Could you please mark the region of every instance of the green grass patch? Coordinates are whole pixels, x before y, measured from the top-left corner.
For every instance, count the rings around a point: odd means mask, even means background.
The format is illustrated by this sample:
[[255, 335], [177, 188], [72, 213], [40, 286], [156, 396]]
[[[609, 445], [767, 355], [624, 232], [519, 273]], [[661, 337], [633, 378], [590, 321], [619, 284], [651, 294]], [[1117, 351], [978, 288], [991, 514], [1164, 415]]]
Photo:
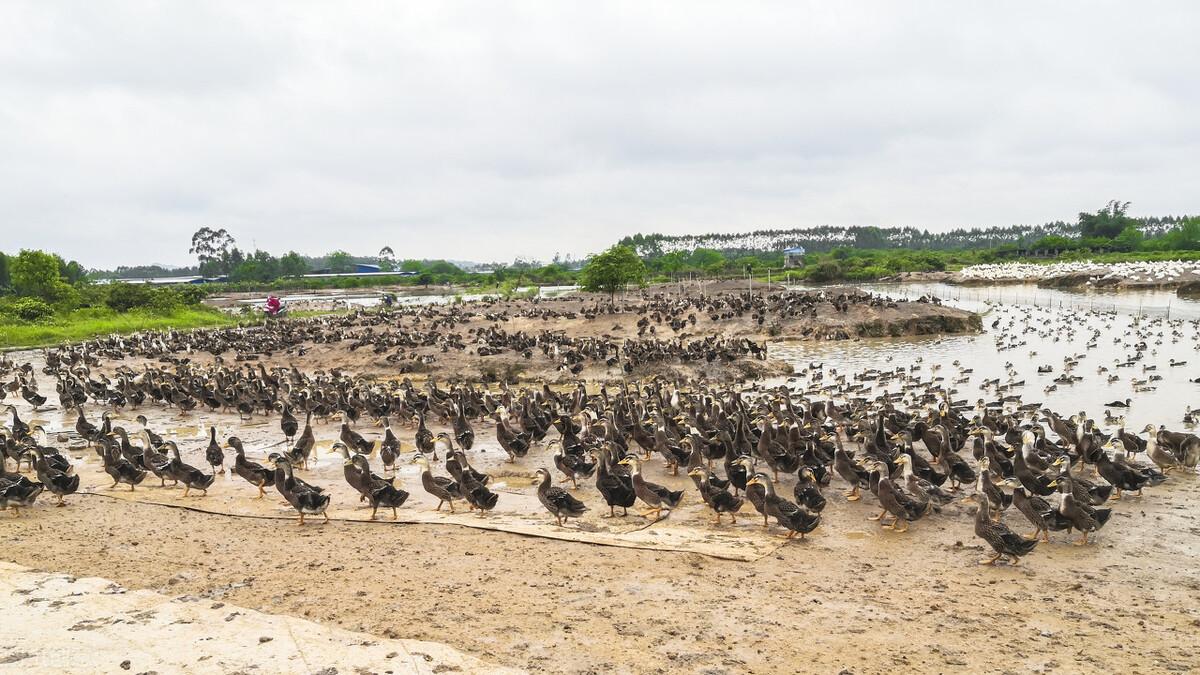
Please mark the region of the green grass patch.
[[70, 311], [41, 322], [29, 323], [10, 320], [0, 324], [0, 348], [38, 347], [58, 344], [65, 341], [72, 342], [115, 333], [124, 334], [147, 330], [175, 329], [182, 330], [207, 327], [237, 325], [239, 318], [214, 309], [199, 307], [187, 307], [173, 310], [167, 313], [156, 313], [140, 310], [120, 313], [110, 309], [89, 308]]

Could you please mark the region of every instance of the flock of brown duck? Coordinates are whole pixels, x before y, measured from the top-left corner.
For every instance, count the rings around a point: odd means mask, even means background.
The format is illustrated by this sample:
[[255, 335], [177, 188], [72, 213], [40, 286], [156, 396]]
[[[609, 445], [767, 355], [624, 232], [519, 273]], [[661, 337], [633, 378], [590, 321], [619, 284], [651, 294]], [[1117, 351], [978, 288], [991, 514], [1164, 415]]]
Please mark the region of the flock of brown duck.
[[[398, 462], [420, 462], [422, 488], [452, 512], [461, 504], [481, 515], [502, 507], [491, 476], [471, 465], [478, 430], [487, 430], [511, 462], [536, 470], [537, 497], [559, 526], [595, 507], [616, 518], [641, 505], [643, 517], [663, 518], [689, 493], [653, 482], [652, 458], [659, 457], [663, 471], [689, 476], [717, 526], [751, 512], [786, 537], [803, 537], [818, 527], [831, 485], [842, 486], [847, 500], [875, 499], [879, 526], [902, 533], [924, 518], [939, 518], [951, 503], [975, 502], [975, 531], [996, 553], [1015, 563], [1053, 533], [1078, 531], [1080, 546], [1110, 521], [1108, 502], [1142, 494], [1175, 471], [1195, 471], [1200, 455], [1200, 437], [1148, 426], [1144, 438], [1123, 429], [1107, 435], [1085, 414], [1064, 416], [1037, 404], [1025, 404], [1001, 382], [984, 383], [999, 400], [958, 401], [945, 377], [924, 379], [916, 368], [875, 369], [848, 375], [813, 363], [783, 385], [745, 387], [660, 378], [566, 387], [381, 379], [332, 370], [307, 373], [294, 366], [266, 368], [255, 356], [281, 350], [300, 358], [311, 344], [336, 342], [395, 356], [414, 344], [454, 344], [454, 327], [468, 311], [487, 317], [495, 325], [471, 333], [473, 347], [582, 360], [637, 359], [661, 349], [664, 359], [719, 358], [742, 349], [765, 358], [765, 347], [751, 341], [616, 340], [504, 331], [501, 325], [517, 312], [481, 306], [403, 309], [404, 317], [427, 328], [425, 334], [395, 328], [396, 311], [278, 322], [250, 328], [151, 333], [107, 338], [46, 351], [44, 368], [0, 359], [5, 396], [21, 397], [36, 410], [51, 405], [73, 412], [78, 439], [96, 452], [114, 485], [135, 489], [149, 477], [204, 495], [227, 461], [257, 499], [272, 487], [304, 518], [325, 515], [331, 498], [327, 490], [301, 478], [313, 456], [318, 428], [336, 419], [339, 431], [333, 448], [343, 455], [345, 481], [376, 511], [401, 509], [409, 495], [393, 479]], [[244, 419], [269, 415], [278, 421], [283, 446], [259, 464], [236, 436], [220, 440], [213, 428], [203, 452], [207, 469], [186, 463], [176, 442], [162, 439], [139, 415], [137, 428], [114, 426], [110, 410], [145, 406], [235, 412]], [[1, 428], [0, 506], [18, 513], [48, 491], [59, 505], [80, 486], [67, 455], [9, 405], [7, 425]], [[694, 312], [749, 314], [764, 322], [774, 313], [815, 311], [807, 300], [723, 298], [648, 299], [637, 309], [652, 327], [684, 330]], [[1016, 511], [1032, 532], [1014, 533], [1002, 516]], [[237, 358], [202, 364], [189, 357], [200, 351]], [[103, 372], [106, 360], [151, 359]], [[534, 303], [522, 311], [533, 317], [556, 310]], [[863, 294], [856, 302], [886, 302]], [[56, 394], [42, 394], [51, 380]]]
[[[203, 353], [231, 357], [234, 361], [266, 359], [275, 355], [302, 358], [313, 345], [338, 344], [352, 352], [365, 349], [381, 359], [392, 373], [430, 372], [442, 353], [467, 350], [482, 356], [505, 354], [545, 361], [560, 370], [579, 374], [587, 364], [600, 364], [632, 374], [651, 363], [709, 362], [767, 358], [765, 343], [747, 336], [769, 333], [772, 326], [818, 317], [819, 310], [841, 315], [853, 308], [896, 308], [897, 302], [869, 293], [843, 291], [757, 294], [750, 298], [737, 294], [674, 296], [659, 293], [614, 304], [558, 298], [516, 302], [489, 299], [471, 303], [400, 308], [294, 320], [253, 327], [184, 332], [170, 331], [95, 339], [85, 344], [88, 358], [124, 359], [133, 356], [153, 359]], [[579, 320], [597, 323], [636, 316], [636, 335], [619, 338], [602, 329], [598, 335], [569, 335], [562, 327]], [[526, 327], [542, 323], [543, 329], [514, 329], [506, 327], [520, 319]], [[812, 333], [811, 325], [800, 329], [801, 334]]]

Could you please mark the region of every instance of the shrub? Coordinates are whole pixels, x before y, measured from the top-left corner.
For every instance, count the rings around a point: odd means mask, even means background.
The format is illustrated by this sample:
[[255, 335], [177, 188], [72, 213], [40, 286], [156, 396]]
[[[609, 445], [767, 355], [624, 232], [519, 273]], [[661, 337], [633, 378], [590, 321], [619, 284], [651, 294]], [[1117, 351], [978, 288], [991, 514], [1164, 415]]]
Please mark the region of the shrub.
[[143, 307], [150, 303], [150, 296], [153, 290], [146, 284], [115, 283], [111, 285], [106, 304], [115, 311], [125, 312], [137, 307]]
[[511, 300], [516, 294], [518, 283], [517, 279], [510, 279], [503, 282], [499, 287], [498, 291], [499, 297], [505, 300]]
[[169, 288], [153, 289], [148, 298], [148, 302], [146, 306], [152, 311], [159, 314], [169, 314], [178, 309], [182, 304], [182, 300], [180, 294], [173, 289]]
[[84, 307], [100, 307], [105, 305], [109, 294], [110, 286], [106, 284], [99, 284], [86, 283], [78, 285], [78, 289], [80, 296], [80, 301], [79, 306]]
[[207, 296], [208, 292], [203, 286], [195, 284], [184, 284], [173, 289], [177, 294], [181, 303], [190, 306], [198, 305]]
[[827, 282], [836, 280], [842, 278], [842, 270], [839, 264], [831, 260], [824, 260], [815, 267], [811, 268], [808, 275], [809, 279], [816, 282]]
[[54, 310], [49, 304], [42, 300], [30, 297], [22, 297], [11, 301], [5, 309], [5, 313], [24, 321], [31, 322], [39, 321], [54, 316]]
[[52, 283], [46, 294], [46, 299], [54, 305], [59, 311], [69, 311], [78, 308], [82, 302], [82, 298], [80, 292], [75, 287], [60, 281]]

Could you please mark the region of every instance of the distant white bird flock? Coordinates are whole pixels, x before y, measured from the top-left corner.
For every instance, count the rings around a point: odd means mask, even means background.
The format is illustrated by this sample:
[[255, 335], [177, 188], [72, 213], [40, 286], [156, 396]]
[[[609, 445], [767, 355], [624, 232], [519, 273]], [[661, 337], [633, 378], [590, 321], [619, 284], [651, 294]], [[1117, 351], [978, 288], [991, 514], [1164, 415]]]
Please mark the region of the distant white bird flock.
[[1060, 262], [1048, 264], [1018, 263], [982, 264], [963, 268], [959, 274], [964, 279], [994, 281], [1034, 281], [1068, 275], [1087, 274], [1092, 276], [1090, 283], [1103, 280], [1118, 279], [1135, 282], [1170, 282], [1200, 279], [1200, 262], [1175, 260], [1113, 263], [1099, 263], [1091, 261]]

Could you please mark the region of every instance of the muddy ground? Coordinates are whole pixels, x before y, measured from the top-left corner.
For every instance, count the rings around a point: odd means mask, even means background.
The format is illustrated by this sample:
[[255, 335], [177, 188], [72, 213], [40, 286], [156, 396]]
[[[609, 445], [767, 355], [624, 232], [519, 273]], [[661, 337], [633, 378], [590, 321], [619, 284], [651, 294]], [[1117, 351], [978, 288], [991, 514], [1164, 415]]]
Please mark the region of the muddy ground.
[[[388, 361], [397, 349], [348, 348], [348, 342], [305, 344], [303, 359], [293, 352], [254, 356], [268, 367], [298, 364], [305, 370], [333, 366], [368, 376], [396, 377], [398, 373], [436, 376], [439, 380], [468, 379], [477, 381], [524, 380], [555, 383], [602, 382], [652, 376], [703, 378], [715, 381], [742, 382], [787, 374], [791, 367], [782, 361], [742, 358], [732, 362], [653, 362], [639, 365], [629, 374], [619, 365], [608, 366], [600, 362], [587, 362], [582, 372], [574, 374], [535, 350], [531, 360], [511, 351], [481, 357], [474, 348], [472, 331], [497, 325], [509, 333], [553, 331], [576, 337], [607, 337], [617, 341], [639, 338], [638, 320], [645, 316], [642, 292], [631, 292], [615, 300], [616, 311], [594, 311], [609, 306], [609, 297], [585, 293], [541, 299], [535, 304], [525, 299], [464, 304], [470, 318], [454, 327], [467, 349], [444, 351], [438, 347], [405, 348], [403, 359]], [[711, 336], [746, 338], [761, 343], [778, 339], [835, 340], [875, 337], [976, 332], [981, 326], [977, 314], [931, 302], [853, 303], [843, 312], [836, 309], [831, 301], [818, 302], [816, 317], [781, 318], [771, 313], [761, 325], [753, 321], [749, 312], [742, 316], [713, 320], [703, 311], [693, 310], [697, 323], [675, 330], [666, 322], [652, 325], [655, 331], [642, 337], [686, 342]], [[673, 297], [748, 293], [744, 281], [659, 285], [644, 290], [645, 295], [662, 294]], [[407, 315], [372, 330], [430, 330], [430, 318]], [[826, 299], [858, 289], [831, 287], [816, 295]], [[532, 308], [560, 314], [572, 312], [575, 316], [519, 316]], [[754, 284], [754, 293], [782, 293], [783, 287]], [[210, 361], [210, 355], [199, 353], [190, 357], [202, 363]], [[484, 315], [509, 315], [505, 321], [492, 321]], [[442, 312], [446, 307], [428, 309]]]
[[[299, 527], [274, 494], [257, 503], [251, 485], [219, 477], [209, 497], [183, 500], [173, 488], [138, 488], [139, 501], [103, 489], [91, 450], [73, 449], [86, 490], [57, 509], [47, 497], [19, 518], [0, 513], [4, 561], [52, 572], [109, 579], [126, 587], [306, 619], [379, 638], [436, 641], [494, 666], [553, 673], [1038, 672], [1185, 672], [1199, 668], [1200, 570], [1195, 566], [1200, 478], [1184, 474], [1139, 498], [1113, 502], [1113, 520], [1085, 547], [1071, 546], [1071, 537], [1058, 532], [1017, 566], [979, 567], [987, 552], [972, 531], [972, 506], [958, 502], [914, 524], [909, 533], [893, 533], [865, 519], [878, 511], [872, 498], [849, 504], [840, 494], [847, 486], [835, 477], [821, 526], [805, 540], [783, 543], [774, 527], [766, 533], [748, 504], [737, 524], [714, 527], [691, 491], [681, 508], [664, 522], [648, 525], [637, 516], [610, 524], [591, 484], [577, 493], [593, 511], [561, 532], [532, 499], [527, 474], [550, 460], [542, 447], [514, 466], [501, 463], [490, 425], [476, 425], [480, 449], [471, 458], [507, 483], [494, 518], [500, 529], [482, 529], [476, 516], [435, 514], [408, 466], [401, 468], [401, 485], [415, 493], [398, 522], [370, 523], [340, 480], [340, 463], [330, 457], [303, 478], [335, 488], [336, 520]], [[145, 409], [153, 428], [180, 438], [186, 461], [202, 466], [202, 430], [210, 421], [250, 439], [251, 457], [260, 460], [278, 434], [277, 417], [238, 427], [226, 416]], [[11, 625], [0, 631], [0, 671], [20, 653], [55, 650], [55, 643]], [[631, 548], [616, 539], [625, 535], [704, 544], [691, 550]], [[344, 364], [345, 353], [314, 349], [302, 360], [305, 370]], [[42, 418], [53, 432], [74, 419], [51, 410], [33, 415], [21, 402], [22, 418]], [[649, 480], [678, 486], [687, 479], [668, 476], [656, 459], [646, 465]], [[317, 426], [317, 440], [326, 447], [338, 433], [335, 424]], [[1030, 529], [1015, 511], [1004, 518], [1019, 533]], [[304, 672], [264, 660], [261, 672]], [[0, 608], [25, 599], [0, 592]], [[778, 492], [790, 496], [793, 477], [783, 477]], [[95, 620], [111, 619], [112, 611], [97, 605]], [[412, 430], [396, 428], [410, 451]], [[365, 424], [358, 429], [371, 439], [380, 431]], [[95, 670], [114, 671], [106, 660]]]
[[1200, 574], [1194, 564], [1196, 480], [1121, 505], [1113, 523], [1090, 546], [1076, 548], [1057, 535], [1017, 567], [979, 567], [975, 561], [984, 554], [966, 516], [929, 518], [904, 535], [880, 531], [864, 519], [873, 506], [833, 500], [819, 531], [755, 562], [726, 561], [692, 553], [633, 550], [448, 526], [343, 523], [301, 527], [284, 522], [231, 518], [89, 496], [75, 497], [68, 508], [40, 508], [26, 517], [4, 521], [6, 560], [37, 568], [109, 578], [131, 588], [202, 597], [385, 637], [443, 642], [488, 662], [537, 672], [886, 673], [901, 671], [952, 672], [1185, 672], [1200, 667], [1200, 651], [1194, 639], [1200, 620]]
[[[272, 492], [261, 502], [241, 479], [218, 478], [208, 497], [181, 499], [181, 490], [142, 486], [135, 495], [160, 504], [129, 501], [129, 492], [106, 492], [87, 449], [71, 449], [86, 490], [56, 509], [48, 497], [19, 517], [0, 515], [5, 544], [0, 559], [41, 570], [106, 578], [127, 587], [301, 618], [381, 638], [440, 642], [491, 665], [541, 672], [597, 673], [992, 672], [1186, 672], [1200, 667], [1194, 635], [1200, 623], [1200, 572], [1193, 563], [1200, 526], [1193, 506], [1200, 497], [1200, 477], [1183, 475], [1139, 498], [1114, 502], [1114, 519], [1085, 547], [1073, 547], [1069, 536], [1059, 532], [1016, 567], [981, 567], [976, 562], [988, 554], [972, 531], [972, 506], [957, 502], [913, 525], [909, 533], [886, 532], [865, 518], [877, 511], [872, 499], [850, 503], [840, 496], [845, 484], [835, 478], [821, 526], [804, 541], [781, 542], [776, 527], [765, 533], [748, 504], [737, 524], [716, 527], [693, 497], [666, 520], [649, 526], [637, 515], [609, 523], [590, 484], [576, 492], [593, 510], [581, 521], [561, 530], [531, 500], [532, 488], [522, 478], [550, 461], [540, 447], [515, 466], [501, 463], [490, 428], [478, 426], [479, 443], [471, 458], [506, 482], [497, 511], [488, 517], [436, 514], [408, 467], [401, 467], [401, 484], [415, 493], [400, 523], [372, 522], [340, 479], [340, 464], [323, 454], [321, 465], [301, 476], [334, 490], [337, 521], [300, 527]], [[203, 465], [199, 428], [213, 420], [228, 434], [229, 418], [143, 408], [155, 428], [180, 438], [187, 462]], [[575, 535], [610, 544], [623, 532], [660, 533], [707, 545], [714, 555], [563, 540]], [[10, 626], [0, 638], [0, 661], [33, 649], [56, 649]], [[260, 459], [278, 429], [274, 420], [238, 431], [253, 440], [251, 458]], [[645, 465], [650, 480], [682, 487], [656, 460]], [[71, 418], [49, 410], [36, 416], [54, 430]], [[334, 424], [317, 426], [318, 443], [326, 447], [338, 431]], [[1029, 529], [1019, 513], [1007, 513], [1005, 520], [1020, 533]], [[264, 661], [265, 672], [302, 672]], [[228, 510], [253, 517], [221, 515], [191, 509]], [[97, 622], [113, 615], [106, 607], [94, 608]], [[783, 477], [778, 490], [790, 495], [792, 477]], [[0, 593], [0, 605], [26, 599]], [[396, 430], [410, 449], [411, 431]], [[427, 523], [404, 523], [413, 517], [438, 519]], [[520, 533], [479, 527], [515, 527]], [[379, 431], [362, 424], [368, 438]]]

